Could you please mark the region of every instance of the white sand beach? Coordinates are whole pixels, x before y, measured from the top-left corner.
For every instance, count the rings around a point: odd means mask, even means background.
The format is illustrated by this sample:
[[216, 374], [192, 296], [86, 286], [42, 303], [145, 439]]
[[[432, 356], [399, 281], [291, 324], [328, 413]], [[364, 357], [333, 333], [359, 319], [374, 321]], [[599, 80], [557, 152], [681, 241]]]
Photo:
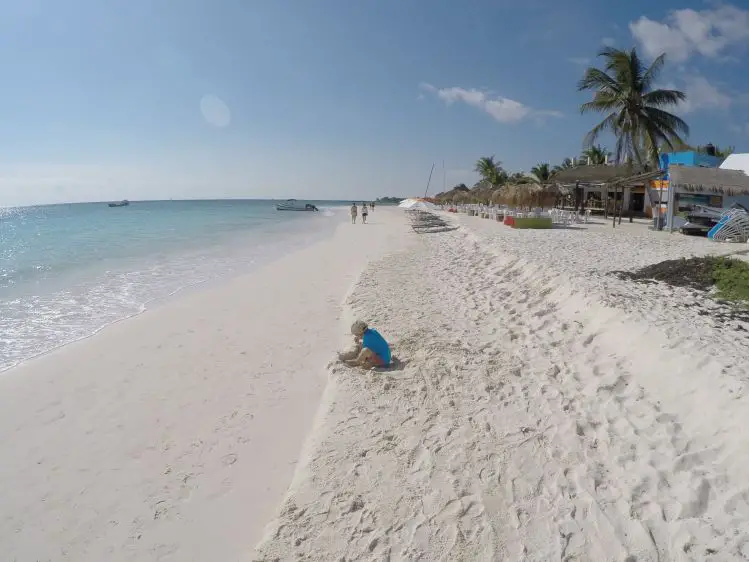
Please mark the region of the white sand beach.
[[[449, 217], [461, 228], [437, 234], [414, 235], [399, 210], [378, 207], [367, 226], [342, 224], [334, 237], [224, 285], [187, 295], [0, 376], [0, 441], [3, 455], [0, 512], [1, 553], [10, 560], [196, 560], [521, 560], [636, 561], [749, 559], [749, 463], [748, 326], [704, 314], [704, 298], [689, 291], [624, 281], [608, 273], [677, 257], [737, 249], [700, 239], [651, 232], [639, 225], [592, 224], [565, 230], [514, 230], [494, 222], [463, 216]], [[392, 342], [397, 368], [388, 372], [360, 372], [332, 360], [350, 338], [345, 334], [353, 317], [365, 319]]]
[[747, 326], [717, 321], [693, 308], [705, 298], [657, 285], [643, 286], [608, 275], [610, 270], [629, 269], [670, 258], [737, 249], [700, 239], [650, 232], [641, 225], [590, 224], [575, 230], [517, 231], [489, 221], [461, 216], [453, 218], [464, 227], [454, 232], [417, 236], [416, 246], [369, 265], [347, 302], [352, 314], [367, 319], [394, 341], [394, 352], [404, 365], [397, 372], [361, 374], [337, 364], [331, 368], [331, 388], [316, 431], [289, 493], [255, 553], [253, 560], [577, 560], [584, 561], [732, 560], [749, 558], [749, 492], [744, 479], [749, 469], [749, 400], [745, 388], [749, 362]]
[[342, 343], [342, 301], [366, 263], [400, 244], [392, 223], [401, 213], [377, 209], [367, 225], [349, 225], [346, 213], [334, 237], [287, 256], [255, 272], [214, 287], [181, 296], [153, 310], [111, 326], [92, 337], [0, 374], [0, 559], [11, 561], [227, 561], [247, 559], [287, 488], [328, 378], [325, 367]]

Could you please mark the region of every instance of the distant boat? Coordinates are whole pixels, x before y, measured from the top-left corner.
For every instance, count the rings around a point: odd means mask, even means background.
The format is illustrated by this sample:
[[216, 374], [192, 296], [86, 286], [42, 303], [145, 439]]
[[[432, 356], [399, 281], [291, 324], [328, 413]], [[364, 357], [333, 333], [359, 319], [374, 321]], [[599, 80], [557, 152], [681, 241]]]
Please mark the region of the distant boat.
[[299, 202], [295, 199], [290, 199], [284, 202], [276, 204], [276, 209], [279, 211], [319, 211], [319, 209], [314, 205], [307, 203], [307, 204]]
[[109, 208], [110, 207], [124, 207], [129, 205], [129, 201], [127, 200], [123, 200], [119, 202], [112, 202], [108, 203]]

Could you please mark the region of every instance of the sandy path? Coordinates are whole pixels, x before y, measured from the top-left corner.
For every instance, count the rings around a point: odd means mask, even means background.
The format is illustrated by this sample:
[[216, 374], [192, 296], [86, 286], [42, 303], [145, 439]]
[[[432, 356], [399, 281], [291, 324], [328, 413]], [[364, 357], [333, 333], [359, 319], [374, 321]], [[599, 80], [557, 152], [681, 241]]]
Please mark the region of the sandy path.
[[379, 208], [367, 226], [343, 224], [333, 237], [222, 285], [180, 297], [140, 316], [109, 327], [92, 338], [71, 345], [0, 375], [0, 552], [1, 560], [35, 561], [245, 560], [286, 490], [327, 380], [325, 366], [341, 343], [341, 303], [367, 261], [404, 240], [399, 212]]
[[642, 292], [604, 273], [625, 266], [705, 251], [701, 242], [602, 230], [529, 233], [460, 219], [472, 229], [419, 238], [418, 251], [393, 255], [368, 268], [349, 300], [354, 313], [368, 319], [395, 341], [395, 353], [406, 364], [401, 372], [363, 375], [339, 366], [332, 367], [334, 391], [307, 461], [299, 469], [294, 486], [253, 559], [372, 560], [558, 560], [625, 561], [749, 559], [749, 493], [744, 480], [749, 464], [749, 441], [741, 430], [749, 421], [749, 405], [742, 386], [749, 368], [749, 348], [741, 333], [686, 314], [680, 299], [697, 297], [656, 287]]

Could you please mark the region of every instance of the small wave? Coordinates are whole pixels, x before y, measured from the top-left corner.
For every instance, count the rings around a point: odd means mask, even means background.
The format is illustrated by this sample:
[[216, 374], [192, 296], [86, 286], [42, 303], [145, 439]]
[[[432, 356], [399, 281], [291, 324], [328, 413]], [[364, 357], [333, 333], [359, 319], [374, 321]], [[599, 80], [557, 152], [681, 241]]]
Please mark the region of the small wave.
[[[0, 372], [33, 357], [45, 354], [61, 346], [89, 337], [107, 326], [138, 314], [185, 290], [247, 272], [277, 257], [313, 243], [334, 232], [335, 221], [325, 220], [277, 224], [230, 233], [222, 242], [184, 249], [180, 252], [166, 251], [163, 247], [136, 261], [99, 263], [77, 273], [75, 277], [54, 277], [58, 286], [41, 292], [39, 287], [13, 295], [0, 296], [0, 316], [3, 320], [3, 334], [0, 340]], [[326, 216], [335, 216], [334, 210], [325, 210]]]
[[322, 216], [329, 217], [333, 217], [341, 213], [345, 209], [339, 206], [337, 207], [327, 207], [319, 206], [320, 211]]

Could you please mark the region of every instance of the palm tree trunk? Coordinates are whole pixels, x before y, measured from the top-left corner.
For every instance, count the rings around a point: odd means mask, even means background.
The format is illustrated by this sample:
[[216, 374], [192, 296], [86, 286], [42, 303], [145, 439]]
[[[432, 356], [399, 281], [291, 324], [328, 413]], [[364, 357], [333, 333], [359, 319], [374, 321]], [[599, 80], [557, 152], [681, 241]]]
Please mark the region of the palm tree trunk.
[[614, 207], [612, 215], [613, 222], [612, 223], [612, 227], [615, 228], [616, 226], [617, 204], [618, 186], [619, 185], [615, 186], [614, 197]]

